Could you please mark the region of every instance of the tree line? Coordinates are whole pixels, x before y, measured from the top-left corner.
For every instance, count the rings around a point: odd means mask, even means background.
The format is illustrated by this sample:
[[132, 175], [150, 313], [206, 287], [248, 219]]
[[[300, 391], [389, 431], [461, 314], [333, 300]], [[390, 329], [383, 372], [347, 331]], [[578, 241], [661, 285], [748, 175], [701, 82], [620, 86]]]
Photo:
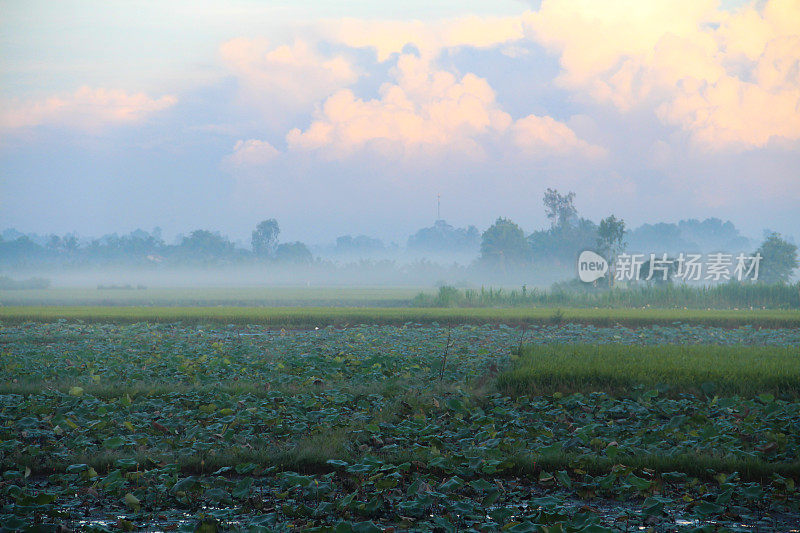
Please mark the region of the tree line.
[[[645, 247], [659, 246], [646, 251], [665, 252], [711, 250], [752, 251], [751, 243], [738, 233], [732, 223], [714, 219], [681, 221], [676, 224], [660, 223], [643, 225], [630, 232], [623, 220], [611, 213], [597, 223], [579, 215], [574, 203], [575, 192], [563, 194], [548, 187], [541, 200], [550, 226], [528, 234], [510, 218], [500, 217], [482, 233], [474, 225], [459, 229], [439, 219], [432, 226], [420, 229], [408, 238], [406, 250], [434, 258], [456, 253], [475, 258], [470, 268], [500, 275], [526, 272], [533, 264], [572, 273], [578, 254], [584, 250], [593, 250], [612, 261], [614, 257], [627, 249], [643, 251]], [[164, 241], [158, 228], [150, 232], [140, 230], [121, 236], [115, 234], [85, 242], [80, 242], [76, 235], [51, 235], [38, 242], [25, 235], [6, 232], [0, 238], [0, 267], [118, 265], [190, 265], [215, 266], [256, 262], [295, 265], [310, 265], [321, 260], [303, 242], [280, 242], [280, 224], [271, 217], [258, 223], [251, 234], [249, 249], [239, 246], [218, 232], [199, 228], [170, 245]], [[764, 258], [763, 280], [771, 282], [787, 282], [797, 266], [797, 247], [777, 234], [769, 232], [757, 250]], [[336, 239], [335, 246], [328, 251], [330, 256], [358, 257], [388, 250], [380, 240], [363, 235], [345, 235]]]

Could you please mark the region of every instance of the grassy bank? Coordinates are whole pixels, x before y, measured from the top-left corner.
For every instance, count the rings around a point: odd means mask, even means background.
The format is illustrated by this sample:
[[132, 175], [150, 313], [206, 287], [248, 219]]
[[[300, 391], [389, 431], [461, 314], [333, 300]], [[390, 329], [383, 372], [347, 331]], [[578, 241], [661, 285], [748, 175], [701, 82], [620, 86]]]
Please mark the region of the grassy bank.
[[276, 327], [294, 327], [298, 328], [366, 324], [402, 325], [407, 323], [476, 324], [494, 323], [512, 325], [553, 324], [571, 322], [605, 326], [622, 325], [634, 327], [678, 322], [723, 327], [737, 327], [745, 325], [789, 328], [800, 327], [800, 310], [708, 310], [618, 309], [464, 308], [373, 308], [279, 307], [275, 308], [259, 307], [170, 307], [36, 306], [11, 306], [0, 308], [0, 322], [8, 324], [55, 321], [61, 319], [72, 321], [119, 323], [152, 322], [180, 322], [190, 324], [260, 324]]

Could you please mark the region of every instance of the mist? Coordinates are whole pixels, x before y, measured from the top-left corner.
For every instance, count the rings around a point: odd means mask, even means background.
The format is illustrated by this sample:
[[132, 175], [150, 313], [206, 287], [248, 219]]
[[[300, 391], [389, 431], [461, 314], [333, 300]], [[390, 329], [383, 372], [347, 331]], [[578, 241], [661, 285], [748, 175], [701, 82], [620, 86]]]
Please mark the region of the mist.
[[[132, 291], [163, 288], [293, 287], [298, 288], [352, 287], [432, 289], [446, 285], [462, 289], [488, 287], [547, 289], [556, 284], [567, 284], [576, 279], [576, 259], [582, 251], [599, 249], [599, 225], [578, 215], [570, 195], [553, 193], [566, 202], [548, 215], [554, 223], [549, 227], [527, 232], [511, 220], [500, 217], [492, 227], [480, 230], [474, 225], [458, 228], [442, 220], [416, 231], [400, 244], [361, 234], [340, 236], [328, 244], [307, 245], [300, 241], [282, 242], [278, 220], [266, 220], [254, 229], [249, 245], [232, 241], [219, 232], [197, 230], [174, 240], [174, 244], [166, 244], [158, 227], [150, 232], [139, 230], [126, 235], [109, 234], [97, 239], [76, 234], [52, 235], [24, 234], [11, 228], [0, 233], [0, 274], [14, 280], [39, 279], [45, 286], [59, 288], [94, 288], [112, 295], [109, 291]], [[707, 253], [752, 254], [762, 241], [744, 236], [732, 222], [712, 218], [704, 220], [683, 220], [676, 223], [659, 222], [625, 230], [620, 252], [651, 254]], [[519, 233], [517, 241], [492, 242], [492, 229], [502, 227]]]

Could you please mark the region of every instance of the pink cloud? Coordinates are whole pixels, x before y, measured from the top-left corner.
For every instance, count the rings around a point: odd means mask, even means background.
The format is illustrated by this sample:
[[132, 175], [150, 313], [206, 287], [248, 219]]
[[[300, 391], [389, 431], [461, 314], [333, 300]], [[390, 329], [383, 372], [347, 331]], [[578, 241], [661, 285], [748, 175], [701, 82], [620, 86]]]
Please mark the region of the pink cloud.
[[380, 90], [380, 99], [361, 100], [348, 90], [342, 90], [327, 99], [311, 125], [304, 132], [297, 127], [288, 133], [287, 142], [291, 150], [320, 150], [330, 158], [343, 159], [361, 150], [368, 149], [386, 156], [397, 158], [456, 153], [479, 160], [485, 156], [485, 143], [499, 144], [510, 134], [514, 144], [526, 154], [548, 155], [565, 153], [572, 150], [582, 151], [590, 149], [588, 144], [579, 140], [567, 126], [549, 117], [528, 117], [514, 124], [510, 115], [498, 107], [493, 90], [486, 80], [470, 73], [459, 77], [452, 73], [433, 68], [429, 60], [406, 54], [401, 56], [392, 72], [396, 83], [385, 83]]
[[309, 42], [299, 39], [292, 44], [272, 47], [266, 39], [252, 39], [237, 38], [224, 43], [220, 50], [223, 61], [239, 79], [243, 89], [243, 97], [250, 103], [268, 108], [272, 112], [280, 112], [282, 107], [289, 106], [294, 109], [302, 109], [355, 82], [359, 76], [357, 69], [344, 55], [323, 56]]
[[606, 150], [600, 147], [591, 144], [579, 138], [567, 125], [547, 116], [542, 117], [534, 115], [530, 115], [516, 121], [511, 128], [513, 143], [526, 154], [538, 157], [559, 156], [575, 154], [591, 158], [598, 158], [606, 154]]
[[522, 21], [519, 17], [482, 17], [471, 15], [452, 19], [431, 21], [365, 20], [348, 18], [325, 23], [323, 32], [333, 40], [355, 48], [371, 48], [375, 50], [379, 61], [383, 62], [390, 58], [392, 54], [401, 54], [406, 45], [411, 44], [416, 47], [424, 58], [434, 58], [442, 49], [466, 46], [477, 48], [488, 48], [519, 40], [524, 37]]
[[262, 166], [268, 163], [281, 153], [268, 142], [255, 139], [237, 141], [231, 154], [226, 158], [226, 162], [233, 167], [253, 167]]
[[58, 125], [89, 132], [95, 132], [108, 126], [140, 122], [152, 114], [172, 106], [178, 101], [174, 96], [163, 96], [159, 98], [153, 98], [143, 93], [130, 94], [122, 90], [98, 88], [94, 89], [84, 86], [71, 95], [66, 97], [56, 96], [37, 102], [6, 101], [0, 109], [0, 128], [8, 130], [45, 125]]

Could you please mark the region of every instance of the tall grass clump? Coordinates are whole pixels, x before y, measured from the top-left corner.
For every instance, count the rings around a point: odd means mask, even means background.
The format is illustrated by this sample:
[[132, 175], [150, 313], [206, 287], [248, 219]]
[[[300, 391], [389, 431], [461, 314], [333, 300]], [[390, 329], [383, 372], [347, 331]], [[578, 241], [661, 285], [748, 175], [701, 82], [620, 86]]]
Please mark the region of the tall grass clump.
[[714, 393], [753, 396], [766, 393], [781, 398], [797, 398], [800, 394], [800, 354], [796, 347], [732, 346], [704, 345], [562, 345], [524, 346], [514, 367], [499, 376], [497, 383], [501, 391], [514, 395], [560, 392], [583, 392], [600, 391], [612, 393], [629, 392], [638, 387], [660, 388], [673, 392]]

